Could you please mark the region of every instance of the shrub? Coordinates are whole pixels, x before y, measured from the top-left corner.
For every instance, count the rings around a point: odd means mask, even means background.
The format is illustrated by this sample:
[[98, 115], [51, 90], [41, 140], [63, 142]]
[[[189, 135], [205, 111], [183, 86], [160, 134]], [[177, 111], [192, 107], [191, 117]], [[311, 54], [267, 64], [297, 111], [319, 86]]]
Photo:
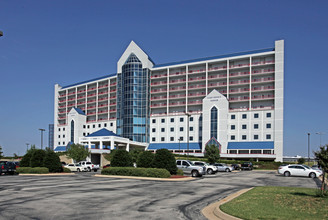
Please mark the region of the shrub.
[[62, 168], [59, 156], [53, 151], [47, 148], [46, 153], [44, 160], [44, 167], [47, 167], [49, 170], [49, 172], [62, 172]]
[[20, 162], [20, 167], [30, 167], [30, 164], [31, 158], [33, 154], [36, 151], [35, 146], [36, 145], [32, 145], [31, 147], [26, 153], [23, 157], [21, 161]]
[[63, 169], [64, 174], [65, 173], [71, 173], [71, 170], [65, 167]]
[[132, 161], [133, 163], [137, 163], [137, 161], [139, 157], [139, 156], [142, 152], [141, 149], [134, 149], [130, 151], [129, 150], [130, 157], [131, 155]]
[[305, 158], [299, 158], [298, 160], [298, 164], [304, 164], [305, 162]]
[[154, 154], [152, 152], [148, 151], [143, 151], [139, 156], [137, 162], [137, 167], [141, 167], [148, 168], [152, 167], [152, 163], [154, 159]]
[[106, 175], [112, 175], [131, 176], [151, 177], [162, 178], [168, 178], [170, 177], [170, 173], [165, 169], [149, 168], [144, 168], [124, 167], [109, 167], [111, 168], [106, 168], [101, 171], [101, 174]]
[[174, 156], [169, 150], [165, 149], [160, 149], [156, 151], [153, 162], [153, 167], [157, 168], [161, 168], [165, 169], [169, 171], [171, 175], [175, 175], [177, 173], [177, 169], [175, 157]]
[[20, 167], [16, 169], [16, 172], [22, 174], [45, 174], [49, 173], [49, 169], [45, 167]]
[[178, 175], [183, 176], [184, 174], [182, 169], [178, 169], [177, 174]]
[[35, 150], [32, 154], [30, 162], [30, 167], [43, 167], [44, 165], [44, 159], [46, 154], [44, 150], [39, 149], [35, 149]]
[[132, 159], [128, 152], [126, 150], [120, 149], [116, 151], [111, 162], [111, 166], [114, 167], [132, 167], [133, 165]]

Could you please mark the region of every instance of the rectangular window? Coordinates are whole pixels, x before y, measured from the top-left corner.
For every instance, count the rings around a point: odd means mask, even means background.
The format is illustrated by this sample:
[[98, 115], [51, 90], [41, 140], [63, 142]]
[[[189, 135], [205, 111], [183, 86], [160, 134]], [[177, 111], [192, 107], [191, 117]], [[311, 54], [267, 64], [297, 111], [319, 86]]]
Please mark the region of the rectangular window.
[[63, 128], [63, 131], [65, 131], [65, 128]]
[[62, 129], [58, 128], [58, 132], [59, 131]]
[[113, 123], [110, 123], [110, 126], [113, 127]]
[[193, 141], [193, 136], [190, 136], [190, 141]]
[[235, 135], [231, 135], [231, 140], [235, 140]]
[[83, 125], [84, 130], [86, 127], [86, 125]]
[[165, 128], [161, 128], [161, 132], [165, 132]]
[[259, 114], [257, 113], [255, 113], [254, 116], [254, 118], [259, 118]]
[[231, 115], [231, 119], [235, 119], [235, 115]]
[[231, 125], [231, 130], [235, 130], [235, 125]]
[[87, 127], [89, 130], [90, 126], [90, 125], [88, 125]]
[[58, 145], [60, 145], [60, 142], [58, 142]]
[[161, 123], [165, 123], [165, 119], [161, 119]]
[[172, 118], [170, 120], [172, 124], [174, 122], [174, 118]]
[[183, 141], [183, 137], [180, 137], [179, 140], [182, 141]]
[[170, 141], [174, 141], [174, 137], [170, 137]]
[[93, 128], [95, 128], [95, 125], [93, 125]]
[[266, 123], [266, 128], [269, 129], [271, 128], [271, 124], [269, 122], [267, 125]]
[[184, 118], [182, 117], [180, 117], [180, 122], [183, 122], [184, 120]]
[[272, 153], [271, 150], [263, 150], [263, 154], [271, 154]]
[[165, 140], [165, 138], [163, 137], [161, 137], [161, 141], [164, 142]]
[[246, 119], [247, 117], [247, 115], [246, 114], [242, 114], [242, 119]]
[[242, 154], [249, 154], [249, 150], [239, 150], [239, 152], [237, 153]]
[[152, 132], [156, 132], [156, 128], [152, 128]]
[[65, 142], [63, 142], [63, 145], [65, 145]]
[[190, 127], [190, 131], [193, 131], [193, 127]]
[[266, 137], [267, 140], [271, 139], [271, 135], [269, 134], [267, 134]]
[[60, 138], [60, 135], [58, 135], [58, 138]]
[[101, 124], [98, 124], [99, 129], [101, 126]]
[[254, 129], [258, 129], [259, 127], [259, 125], [258, 124], [254, 124]]
[[230, 150], [230, 152], [229, 150], [230, 154], [237, 154], [237, 150]]
[[182, 132], [183, 131], [183, 127], [180, 127], [180, 131]]
[[156, 123], [156, 119], [152, 119], [152, 123]]
[[152, 141], [155, 142], [156, 140], [156, 138], [154, 137], [152, 137]]
[[86, 133], [83, 133], [83, 136], [86, 136]]
[[261, 150], [251, 150], [251, 154], [262, 154]]
[[63, 135], [63, 138], [65, 138], [65, 135]]
[[269, 118], [271, 118], [271, 113], [266, 113], [266, 117]]
[[172, 132], [174, 132], [174, 127], [171, 127], [170, 130]]
[[242, 135], [242, 140], [246, 140], [247, 138], [247, 136], [246, 135]]
[[259, 136], [258, 135], [254, 135], [254, 140], [258, 140]]
[[247, 127], [247, 125], [245, 123], [243, 126], [242, 124], [242, 129], [246, 129]]
[[190, 121], [193, 121], [193, 117], [190, 117]]

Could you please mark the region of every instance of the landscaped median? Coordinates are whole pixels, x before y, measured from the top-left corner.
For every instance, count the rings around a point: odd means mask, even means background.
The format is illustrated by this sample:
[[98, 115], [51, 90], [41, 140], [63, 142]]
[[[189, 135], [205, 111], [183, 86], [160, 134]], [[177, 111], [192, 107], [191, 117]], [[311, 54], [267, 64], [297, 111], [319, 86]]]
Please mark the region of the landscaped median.
[[318, 189], [308, 188], [280, 187], [256, 187], [219, 207], [222, 211], [230, 215], [243, 219], [327, 219], [328, 217], [328, 197], [322, 197], [318, 196]]
[[20, 175], [70, 175], [72, 174], [70, 170], [66, 168], [64, 168], [64, 172], [50, 173], [49, 174], [49, 169], [45, 167], [18, 167], [16, 170], [16, 172]]
[[100, 177], [108, 177], [129, 178], [143, 179], [160, 180], [171, 180], [175, 181], [180, 180], [189, 180], [194, 178], [189, 177], [185, 177], [181, 175], [179, 176], [171, 176], [170, 172], [168, 170], [159, 168], [146, 168], [124, 167], [109, 167], [111, 168], [106, 168], [101, 171], [101, 175], [94, 175]]

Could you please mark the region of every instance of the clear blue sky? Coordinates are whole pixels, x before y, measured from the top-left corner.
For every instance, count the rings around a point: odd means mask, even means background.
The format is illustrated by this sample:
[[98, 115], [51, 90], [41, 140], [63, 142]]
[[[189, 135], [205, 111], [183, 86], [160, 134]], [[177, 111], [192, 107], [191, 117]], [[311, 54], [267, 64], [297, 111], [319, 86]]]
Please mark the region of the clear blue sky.
[[[0, 144], [3, 148], [5, 155], [24, 154], [26, 150], [26, 143], [35, 144], [40, 147], [40, 128], [48, 129], [48, 124], [53, 123], [54, 84], [58, 83], [63, 86], [116, 72], [116, 62], [132, 39], [158, 64], [169, 62], [265, 48], [274, 47], [274, 40], [285, 39], [285, 112], [284, 135], [284, 155], [307, 155], [307, 132], [311, 132], [311, 151], [317, 149], [320, 137], [314, 133], [319, 131], [327, 133], [322, 138], [322, 143], [328, 143], [328, 72], [327, 68], [328, 34], [328, 1], [287, 1], [283, 0], [239, 1], [110, 1], [60, 0], [54, 1], [34, 0], [8, 1], [0, 0], [0, 28], [5, 34], [0, 40]], [[44, 137], [44, 146], [48, 146], [48, 136], [47, 131]]]

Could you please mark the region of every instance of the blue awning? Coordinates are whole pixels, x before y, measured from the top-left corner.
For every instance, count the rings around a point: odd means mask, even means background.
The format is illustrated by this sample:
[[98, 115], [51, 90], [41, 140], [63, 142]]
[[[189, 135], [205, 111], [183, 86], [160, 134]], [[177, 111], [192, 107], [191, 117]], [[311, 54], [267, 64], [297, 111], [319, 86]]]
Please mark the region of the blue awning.
[[274, 142], [272, 141], [262, 142], [258, 141], [260, 142], [229, 142], [228, 145], [227, 149], [274, 149]]
[[[148, 149], [149, 150], [167, 149], [170, 150], [187, 150], [188, 148], [187, 143], [180, 143], [180, 147], [179, 148], [179, 143], [151, 143], [153, 144], [149, 144]], [[201, 143], [189, 143], [189, 150], [202, 150]]]
[[58, 152], [61, 151], [66, 151], [66, 146], [58, 146], [53, 150]]
[[104, 136], [115, 136], [120, 137], [120, 136], [111, 131], [108, 130], [104, 128], [102, 129], [97, 131], [90, 134], [91, 135], [89, 135], [85, 137], [89, 137]]

